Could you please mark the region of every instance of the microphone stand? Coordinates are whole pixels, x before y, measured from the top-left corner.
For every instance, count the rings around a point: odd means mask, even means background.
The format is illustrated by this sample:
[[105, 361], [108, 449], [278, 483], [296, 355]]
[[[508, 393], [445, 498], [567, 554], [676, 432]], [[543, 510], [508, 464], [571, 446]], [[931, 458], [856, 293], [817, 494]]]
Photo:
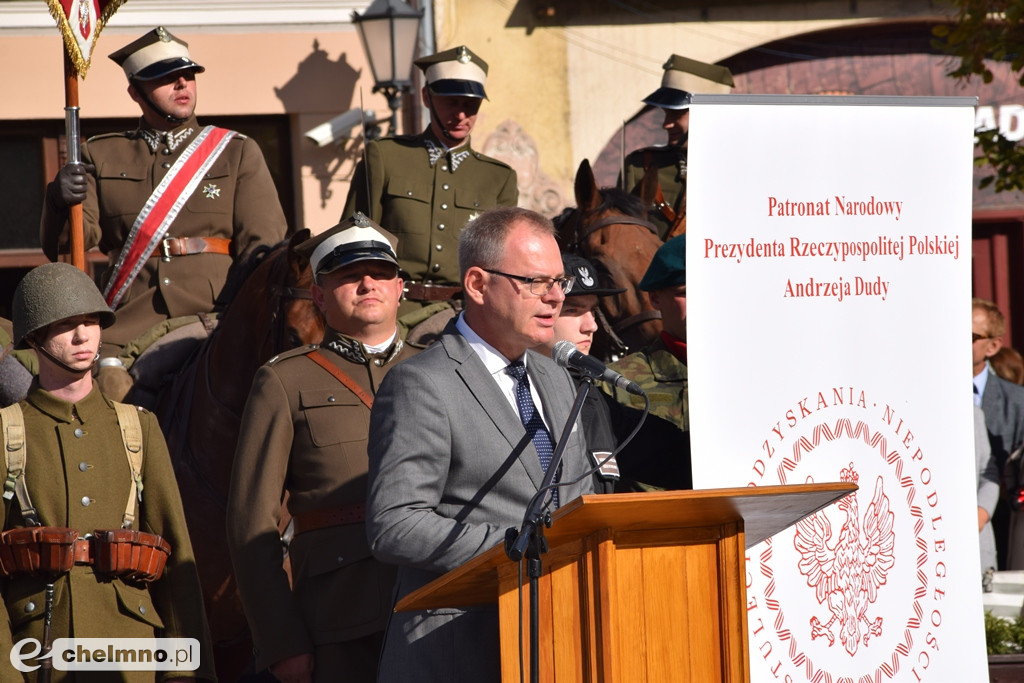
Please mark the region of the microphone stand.
[[539, 683], [539, 579], [542, 574], [541, 554], [549, 550], [543, 529], [551, 523], [550, 512], [546, 511], [549, 489], [559, 468], [564, 450], [589, 391], [593, 385], [593, 378], [583, 372], [583, 381], [579, 387], [569, 416], [554, 451], [540, 488], [530, 501], [520, 529], [510, 528], [506, 530], [506, 554], [513, 562], [519, 562], [525, 557], [527, 561], [527, 573], [529, 580], [530, 610], [529, 620], [530, 678], [531, 683]]

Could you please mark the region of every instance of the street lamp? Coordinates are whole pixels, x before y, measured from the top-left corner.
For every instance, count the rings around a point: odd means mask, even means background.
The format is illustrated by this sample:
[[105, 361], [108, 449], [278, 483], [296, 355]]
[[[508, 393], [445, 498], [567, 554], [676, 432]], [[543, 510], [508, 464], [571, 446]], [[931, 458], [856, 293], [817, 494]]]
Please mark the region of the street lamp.
[[401, 0], [374, 0], [361, 16], [353, 11], [352, 20], [356, 25], [372, 71], [375, 85], [372, 92], [384, 92], [392, 113], [391, 131], [397, 131], [397, 113], [401, 103], [401, 95], [410, 88], [414, 53], [416, 49], [419, 27], [424, 11], [414, 9]]

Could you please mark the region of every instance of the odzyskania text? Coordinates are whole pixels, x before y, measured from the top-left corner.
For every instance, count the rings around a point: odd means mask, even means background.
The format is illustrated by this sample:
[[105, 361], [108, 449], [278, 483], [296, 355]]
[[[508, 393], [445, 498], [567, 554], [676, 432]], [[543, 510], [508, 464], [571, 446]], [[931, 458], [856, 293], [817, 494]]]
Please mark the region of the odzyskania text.
[[200, 665], [199, 641], [191, 638], [59, 638], [54, 641], [51, 651], [43, 656], [41, 642], [30, 638], [15, 643], [10, 654], [11, 664], [21, 672], [29, 672], [38, 669], [42, 660], [49, 658], [55, 670], [66, 671], [195, 671]]

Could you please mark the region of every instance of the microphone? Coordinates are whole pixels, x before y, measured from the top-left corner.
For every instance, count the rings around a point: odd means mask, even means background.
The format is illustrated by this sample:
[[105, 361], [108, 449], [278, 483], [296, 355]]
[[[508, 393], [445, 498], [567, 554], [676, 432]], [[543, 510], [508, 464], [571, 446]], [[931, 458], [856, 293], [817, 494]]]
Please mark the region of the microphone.
[[613, 370], [606, 367], [604, 363], [593, 357], [579, 351], [571, 341], [563, 340], [555, 344], [552, 353], [553, 360], [562, 367], [575, 369], [595, 379], [601, 380], [620, 388], [634, 395], [644, 395], [644, 391], [634, 382], [629, 380]]

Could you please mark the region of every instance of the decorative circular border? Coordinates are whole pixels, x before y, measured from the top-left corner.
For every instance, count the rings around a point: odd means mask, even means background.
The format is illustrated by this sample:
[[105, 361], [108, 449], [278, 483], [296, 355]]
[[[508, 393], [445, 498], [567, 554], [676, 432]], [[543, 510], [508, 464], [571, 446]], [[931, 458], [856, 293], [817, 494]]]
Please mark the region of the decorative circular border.
[[769, 564], [772, 554], [772, 538], [765, 541], [766, 547], [760, 555], [761, 573], [767, 581], [764, 593], [766, 607], [777, 614], [773, 624], [779, 641], [788, 641], [788, 656], [796, 666], [803, 667], [808, 680], [817, 683], [880, 683], [883, 676], [892, 680], [900, 670], [901, 658], [907, 658], [913, 645], [913, 630], [920, 628], [923, 616], [921, 601], [927, 594], [928, 578], [923, 568], [929, 557], [926, 540], [920, 536], [924, 528], [923, 513], [920, 505], [915, 505], [916, 487], [911, 477], [904, 474], [904, 461], [898, 450], [888, 451], [888, 439], [880, 432], [873, 432], [865, 422], [858, 420], [855, 426], [850, 418], [839, 418], [832, 429], [825, 421], [815, 425], [810, 438], [802, 435], [793, 445], [793, 456], [782, 460], [776, 471], [781, 485], [787, 483], [788, 473], [793, 471], [801, 461], [804, 454], [809, 454], [822, 443], [845, 439], [861, 441], [871, 449], [877, 449], [883, 461], [893, 469], [900, 486], [906, 491], [906, 504], [914, 520], [913, 527], [916, 545], [919, 550], [916, 563], [918, 585], [914, 592], [913, 613], [905, 625], [903, 641], [894, 648], [889, 661], [881, 663], [871, 675], [864, 675], [855, 679], [848, 677], [834, 677], [831, 673], [816, 669], [811, 658], [801, 650], [791, 630], [786, 628], [784, 614], [777, 599], [771, 599], [775, 591], [774, 571]]

